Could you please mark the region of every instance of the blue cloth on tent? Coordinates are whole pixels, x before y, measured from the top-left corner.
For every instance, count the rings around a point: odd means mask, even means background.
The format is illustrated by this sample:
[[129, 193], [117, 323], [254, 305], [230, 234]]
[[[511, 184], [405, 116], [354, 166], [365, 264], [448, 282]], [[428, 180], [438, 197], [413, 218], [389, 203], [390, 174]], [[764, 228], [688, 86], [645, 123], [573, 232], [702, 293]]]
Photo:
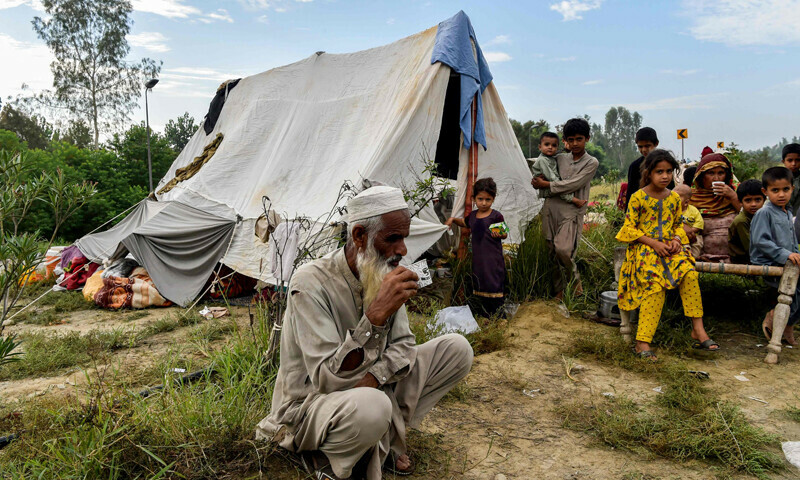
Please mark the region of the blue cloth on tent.
[[[456, 15], [440, 23], [438, 27], [432, 55], [431, 63], [441, 62], [461, 75], [460, 125], [464, 138], [464, 147], [469, 148], [472, 140], [470, 108], [474, 97], [479, 90], [481, 94], [492, 80], [492, 76], [477, 40], [469, 18], [463, 11], [459, 11]], [[481, 95], [477, 95], [477, 117], [475, 129], [475, 142], [481, 144], [486, 150], [487, 146], [484, 127]], [[470, 39], [473, 40], [477, 57], [477, 64], [474, 56]]]

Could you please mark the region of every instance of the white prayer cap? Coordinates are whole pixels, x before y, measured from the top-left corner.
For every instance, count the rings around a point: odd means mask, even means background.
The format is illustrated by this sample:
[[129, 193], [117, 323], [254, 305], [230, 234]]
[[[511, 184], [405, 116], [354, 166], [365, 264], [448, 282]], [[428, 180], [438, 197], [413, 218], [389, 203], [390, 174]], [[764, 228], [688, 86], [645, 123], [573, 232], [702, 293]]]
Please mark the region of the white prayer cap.
[[348, 213], [346, 219], [349, 224], [353, 224], [358, 221], [391, 212], [401, 210], [407, 210], [408, 206], [400, 189], [394, 187], [384, 186], [374, 186], [366, 189], [348, 201], [347, 206]]

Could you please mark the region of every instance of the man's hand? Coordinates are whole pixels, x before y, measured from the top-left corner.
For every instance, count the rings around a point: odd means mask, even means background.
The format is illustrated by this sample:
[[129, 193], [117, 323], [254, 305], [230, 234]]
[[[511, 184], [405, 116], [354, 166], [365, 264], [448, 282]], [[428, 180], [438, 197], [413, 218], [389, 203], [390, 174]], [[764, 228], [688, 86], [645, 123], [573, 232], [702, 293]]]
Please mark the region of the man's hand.
[[413, 272], [399, 265], [385, 277], [375, 299], [370, 305], [365, 315], [373, 325], [380, 326], [384, 325], [389, 317], [395, 313], [405, 302], [416, 294], [418, 289], [418, 276]]
[[800, 254], [796, 253], [791, 253], [788, 258], [789, 261], [798, 266], [800, 266]]

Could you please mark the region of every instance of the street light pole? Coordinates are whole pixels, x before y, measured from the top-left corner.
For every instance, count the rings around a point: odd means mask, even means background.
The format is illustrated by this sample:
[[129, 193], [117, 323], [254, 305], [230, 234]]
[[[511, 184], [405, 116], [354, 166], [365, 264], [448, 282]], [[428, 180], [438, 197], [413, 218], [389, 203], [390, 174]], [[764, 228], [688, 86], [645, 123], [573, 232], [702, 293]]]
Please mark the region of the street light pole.
[[152, 166], [151, 159], [150, 138], [149, 115], [149, 110], [147, 94], [158, 82], [158, 79], [150, 79], [145, 85], [146, 116], [147, 144], [147, 156], [148, 168], [149, 188], [149, 192], [152, 193], [153, 191]]
[[530, 159], [531, 155], [531, 135], [530, 137], [531, 130], [536, 124], [534, 123], [530, 125], [527, 130], [528, 142], [528, 147], [529, 147], [528, 152], [528, 156]]

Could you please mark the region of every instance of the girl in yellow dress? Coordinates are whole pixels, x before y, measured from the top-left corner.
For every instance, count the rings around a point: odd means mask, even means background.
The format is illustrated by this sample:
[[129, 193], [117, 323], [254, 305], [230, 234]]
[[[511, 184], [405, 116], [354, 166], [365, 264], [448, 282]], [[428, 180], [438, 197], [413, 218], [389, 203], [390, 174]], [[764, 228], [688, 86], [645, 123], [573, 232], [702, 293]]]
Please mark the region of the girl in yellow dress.
[[681, 214], [681, 200], [678, 194], [666, 189], [679, 165], [670, 153], [660, 148], [649, 153], [642, 165], [641, 189], [633, 194], [629, 203], [624, 224], [616, 237], [618, 241], [628, 243], [625, 260], [621, 268], [618, 292], [618, 305], [621, 310], [631, 311], [639, 308], [638, 326], [634, 351], [639, 357], [656, 361], [650, 345], [661, 315], [665, 299], [665, 290], [679, 288], [685, 315], [692, 319], [692, 338], [696, 340], [695, 348], [713, 351], [719, 350], [719, 345], [710, 339], [703, 326], [703, 312], [697, 272], [694, 267], [694, 258], [681, 247], [689, 242], [682, 227]]

